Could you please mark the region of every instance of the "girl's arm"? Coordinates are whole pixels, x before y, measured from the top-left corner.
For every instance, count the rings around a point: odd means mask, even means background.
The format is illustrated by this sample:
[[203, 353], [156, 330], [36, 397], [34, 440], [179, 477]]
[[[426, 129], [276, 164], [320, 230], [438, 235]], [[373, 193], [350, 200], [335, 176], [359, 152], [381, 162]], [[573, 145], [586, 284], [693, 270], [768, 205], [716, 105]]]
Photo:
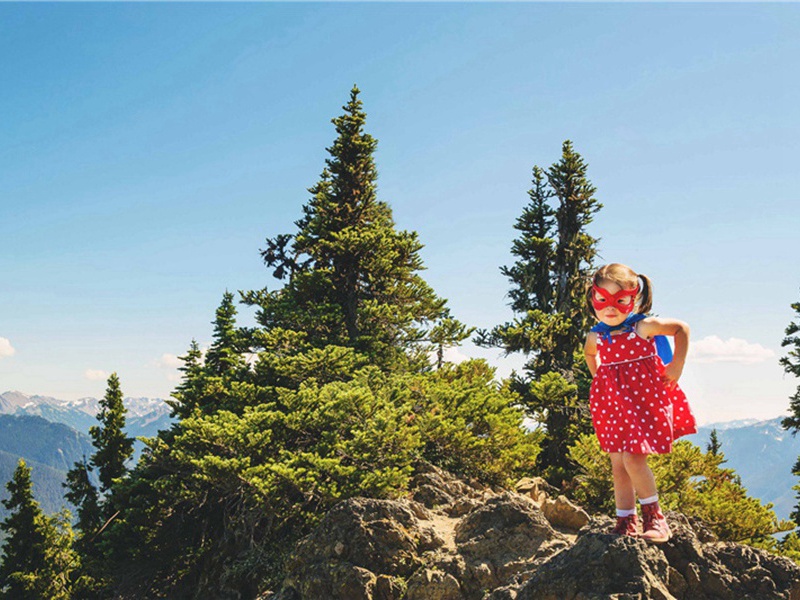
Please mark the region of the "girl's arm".
[[597, 351], [596, 343], [597, 337], [596, 333], [590, 333], [587, 336], [584, 348], [585, 360], [593, 378], [598, 370]]
[[673, 360], [666, 366], [664, 376], [668, 387], [674, 387], [682, 373], [688, 351], [690, 331], [688, 324], [678, 320], [649, 317], [639, 322], [637, 329], [640, 335], [649, 339], [656, 335], [666, 335], [674, 337], [675, 343]]

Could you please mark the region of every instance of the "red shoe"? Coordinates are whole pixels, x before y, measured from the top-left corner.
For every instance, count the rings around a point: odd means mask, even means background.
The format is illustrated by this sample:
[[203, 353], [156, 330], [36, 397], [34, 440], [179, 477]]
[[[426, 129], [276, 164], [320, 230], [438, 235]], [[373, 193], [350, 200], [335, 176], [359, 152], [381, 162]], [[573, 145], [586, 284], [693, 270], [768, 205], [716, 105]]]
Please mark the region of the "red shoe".
[[643, 532], [641, 536], [644, 540], [655, 543], [662, 543], [668, 541], [672, 535], [666, 519], [661, 510], [658, 501], [650, 504], [645, 504], [641, 506], [643, 515]]
[[616, 525], [612, 528], [611, 533], [614, 534], [635, 537], [639, 536], [637, 528], [638, 523], [637, 514], [624, 517], [617, 517]]

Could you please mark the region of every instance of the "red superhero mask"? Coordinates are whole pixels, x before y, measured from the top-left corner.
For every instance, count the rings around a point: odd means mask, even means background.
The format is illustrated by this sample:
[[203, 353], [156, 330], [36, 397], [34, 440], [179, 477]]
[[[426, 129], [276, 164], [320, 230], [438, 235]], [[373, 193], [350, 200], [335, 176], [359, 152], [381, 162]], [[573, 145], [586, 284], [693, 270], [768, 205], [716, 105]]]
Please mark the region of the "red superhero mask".
[[[603, 288], [593, 285], [592, 304], [596, 311], [600, 311], [610, 306], [614, 307], [622, 313], [627, 314], [633, 311], [635, 302], [633, 300], [639, 291], [638, 287], [634, 289], [622, 289], [613, 294]], [[629, 297], [633, 297], [629, 303], [625, 304], [622, 302]], [[598, 294], [601, 298], [600, 300], [596, 299]]]

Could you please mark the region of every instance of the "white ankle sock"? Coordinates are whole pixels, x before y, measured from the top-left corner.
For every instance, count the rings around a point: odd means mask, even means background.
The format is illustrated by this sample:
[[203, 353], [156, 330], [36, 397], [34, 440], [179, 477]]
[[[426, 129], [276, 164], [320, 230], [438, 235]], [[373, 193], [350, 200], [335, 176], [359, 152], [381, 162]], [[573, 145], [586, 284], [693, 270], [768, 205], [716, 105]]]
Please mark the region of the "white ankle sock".
[[635, 508], [631, 509], [621, 509], [617, 508], [616, 511], [616, 515], [619, 517], [626, 517], [631, 516], [636, 514], [636, 510]]
[[658, 494], [645, 498], [640, 498], [639, 501], [642, 505], [650, 504], [654, 503], [658, 501]]

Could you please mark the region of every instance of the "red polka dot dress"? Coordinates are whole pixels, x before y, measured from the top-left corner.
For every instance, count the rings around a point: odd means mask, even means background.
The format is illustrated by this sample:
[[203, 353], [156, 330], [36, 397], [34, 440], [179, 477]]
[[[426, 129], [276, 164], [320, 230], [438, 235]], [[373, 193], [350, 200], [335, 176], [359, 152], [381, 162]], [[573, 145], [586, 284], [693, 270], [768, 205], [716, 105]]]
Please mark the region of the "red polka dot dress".
[[662, 379], [664, 366], [657, 354], [654, 340], [644, 339], [635, 332], [611, 335], [611, 341], [598, 335], [597, 346], [601, 363], [592, 382], [590, 394], [590, 406], [593, 424], [602, 450], [609, 452], [628, 452], [636, 454], [671, 453], [673, 439], [696, 432], [696, 424], [683, 391], [677, 386], [671, 390], [667, 390]]

